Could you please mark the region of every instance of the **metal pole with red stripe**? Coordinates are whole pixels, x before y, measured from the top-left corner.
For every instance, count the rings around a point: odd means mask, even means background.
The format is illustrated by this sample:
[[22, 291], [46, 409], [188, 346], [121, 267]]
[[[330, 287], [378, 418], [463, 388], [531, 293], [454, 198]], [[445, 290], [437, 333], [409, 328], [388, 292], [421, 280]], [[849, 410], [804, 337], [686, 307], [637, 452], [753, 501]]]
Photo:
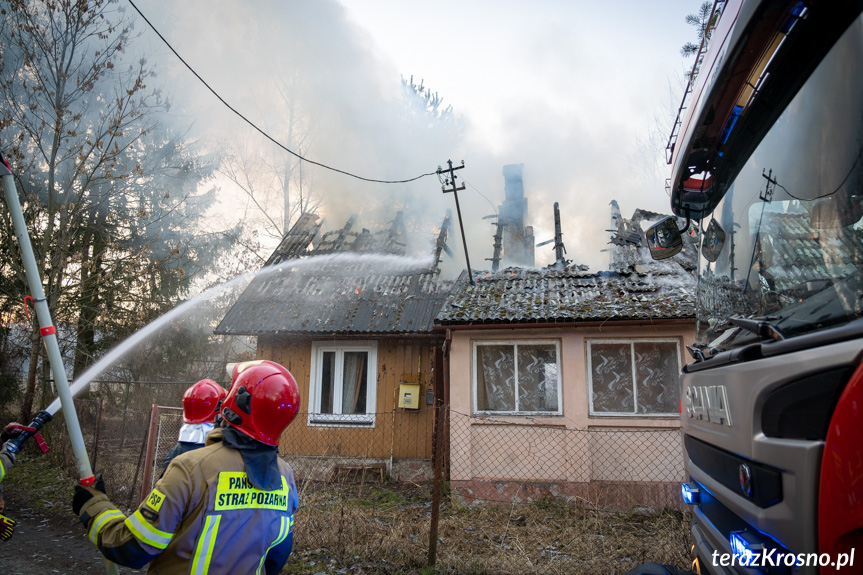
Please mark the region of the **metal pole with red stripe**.
[[[64, 418], [78, 469], [80, 484], [87, 486], [93, 485], [95, 481], [71, 393], [57, 339], [56, 330], [51, 318], [26, 225], [10, 167], [0, 152], [0, 172], [6, 203], [11, 215], [36, 313], [57, 391], [64, 413]], [[42, 410], [36, 417], [31, 425], [38, 425], [37, 432], [52, 416], [47, 412]], [[107, 575], [118, 575], [117, 565], [104, 559]], [[7, 443], [7, 449], [17, 451], [20, 443], [13, 440]], [[24, 432], [20, 437], [22, 442], [29, 432]]]
[[[42, 285], [41, 279], [21, 208], [12, 172], [8, 164], [0, 153], [0, 171], [7, 207], [11, 215], [23, 262], [29, 288], [33, 298], [33, 302], [54, 380], [63, 409], [66, 425], [76, 460], [81, 484], [92, 485], [95, 479], [90, 464], [58, 344], [55, 325], [54, 327]], [[17, 446], [12, 447], [17, 450]]]

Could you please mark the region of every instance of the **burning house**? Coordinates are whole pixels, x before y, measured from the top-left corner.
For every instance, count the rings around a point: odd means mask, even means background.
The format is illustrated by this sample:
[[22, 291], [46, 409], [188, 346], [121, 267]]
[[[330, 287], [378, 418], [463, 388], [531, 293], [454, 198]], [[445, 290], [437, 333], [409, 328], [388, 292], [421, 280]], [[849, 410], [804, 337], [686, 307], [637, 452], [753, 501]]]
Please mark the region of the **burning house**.
[[451, 408], [449, 436], [451, 485], [467, 498], [508, 501], [543, 496], [597, 497], [599, 491], [621, 483], [636, 484], [645, 493], [676, 488], [684, 470], [680, 448], [678, 374], [683, 362], [684, 347], [694, 341], [695, 307], [693, 270], [695, 237], [689, 238], [688, 258], [655, 262], [650, 258], [641, 227], [655, 215], [639, 210], [629, 219], [622, 218], [614, 203], [610, 270], [592, 273], [559, 257], [556, 264], [542, 270], [511, 267], [495, 273], [476, 274], [473, 286], [462, 277], [451, 292], [435, 321], [435, 330], [447, 337], [448, 402]]
[[215, 329], [217, 334], [257, 336], [257, 358], [275, 360], [288, 368], [299, 383], [302, 398], [301, 413], [283, 435], [280, 452], [288, 454], [299, 476], [328, 477], [343, 470], [387, 473], [396, 478], [415, 479], [427, 470], [423, 462], [430, 458], [433, 420], [430, 404], [440, 392], [440, 369], [435, 370], [435, 355], [443, 343], [443, 334], [433, 332], [432, 324], [454, 282], [441, 279], [438, 266], [449, 228], [449, 215], [444, 219], [432, 251], [424, 259], [406, 257], [406, 237], [401, 212], [390, 225], [377, 231], [356, 227], [354, 216], [340, 229], [323, 233], [317, 217], [311, 213], [301, 216], [265, 264], [272, 269], [255, 278]]

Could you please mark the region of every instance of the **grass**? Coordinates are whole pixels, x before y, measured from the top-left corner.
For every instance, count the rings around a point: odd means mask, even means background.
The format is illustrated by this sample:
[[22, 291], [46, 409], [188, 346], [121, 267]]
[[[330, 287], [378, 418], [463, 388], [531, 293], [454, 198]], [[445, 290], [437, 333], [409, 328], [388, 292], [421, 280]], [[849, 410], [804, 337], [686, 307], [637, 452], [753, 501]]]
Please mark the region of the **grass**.
[[47, 457], [36, 455], [39, 450], [29, 449], [29, 444], [17, 457], [15, 466], [3, 483], [3, 490], [7, 496], [11, 495], [23, 500], [26, 499], [33, 508], [43, 511], [71, 516], [71, 504], [76, 480], [63, 469], [58, 470], [53, 461]]

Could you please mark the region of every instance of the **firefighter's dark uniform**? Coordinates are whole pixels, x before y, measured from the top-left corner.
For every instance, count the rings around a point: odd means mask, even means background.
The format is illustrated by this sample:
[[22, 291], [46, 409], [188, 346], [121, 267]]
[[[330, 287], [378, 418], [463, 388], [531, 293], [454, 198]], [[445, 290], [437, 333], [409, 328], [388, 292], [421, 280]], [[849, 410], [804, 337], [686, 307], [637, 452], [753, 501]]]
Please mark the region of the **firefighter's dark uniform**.
[[205, 443], [195, 443], [183, 442], [179, 442], [167, 452], [164, 458], [159, 478], [161, 479], [173, 459], [179, 455], [204, 447]]
[[132, 515], [127, 517], [100, 492], [93, 490], [94, 496], [80, 509], [80, 517], [87, 526], [89, 537], [107, 559], [121, 565], [139, 568], [151, 561], [148, 574], [260, 574], [275, 575], [281, 571], [292, 549], [293, 533], [293, 515], [299, 505], [292, 468], [277, 456], [276, 450], [229, 428], [213, 430], [208, 437], [206, 447], [186, 453], [174, 459], [153, 490]]

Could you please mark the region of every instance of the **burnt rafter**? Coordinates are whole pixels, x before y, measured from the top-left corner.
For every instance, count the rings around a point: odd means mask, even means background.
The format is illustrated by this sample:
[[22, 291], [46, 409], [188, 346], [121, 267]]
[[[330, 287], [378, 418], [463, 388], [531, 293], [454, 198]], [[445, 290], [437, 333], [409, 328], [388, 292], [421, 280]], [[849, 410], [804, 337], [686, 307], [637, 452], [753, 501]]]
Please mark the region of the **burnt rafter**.
[[357, 215], [352, 215], [342, 228], [324, 233], [318, 243], [308, 252], [302, 255], [321, 255], [353, 252], [354, 253], [377, 253], [397, 255], [404, 255], [406, 250], [404, 218], [403, 213], [399, 211], [386, 230], [373, 231], [362, 227], [358, 232], [354, 230], [357, 220]]
[[496, 273], [499, 269], [501, 259], [502, 243], [503, 225], [498, 221], [494, 222], [495, 228], [495, 233], [493, 237], [494, 242], [493, 247], [493, 258], [486, 258], [486, 260], [492, 262], [492, 271]]
[[446, 253], [449, 257], [453, 257], [454, 254], [446, 244], [452, 223], [451, 216], [452, 218], [451, 210], [447, 210], [446, 215], [443, 221], [437, 238], [435, 242], [433, 266], [436, 270], [442, 262], [441, 253]]
[[284, 237], [277, 248], [266, 262], [264, 266], [275, 265], [290, 259], [295, 259], [307, 255], [316, 237], [320, 233], [321, 223], [317, 214], [303, 213]]
[[[406, 226], [403, 212], [399, 210], [386, 228], [374, 231], [365, 228], [355, 231], [358, 216], [352, 215], [342, 228], [322, 233], [323, 221], [316, 214], [306, 213], [301, 215], [266, 262], [265, 266], [276, 265], [289, 260], [321, 255], [345, 253], [375, 253], [401, 256], [407, 253], [408, 243]], [[438, 270], [442, 252], [453, 258], [453, 253], [446, 244], [450, 234], [452, 222], [451, 211], [448, 210], [433, 248], [434, 259], [431, 265], [431, 270]]]
[[[406, 253], [406, 232], [403, 213], [398, 212], [388, 226], [378, 231], [361, 228], [355, 232], [356, 218], [350, 218], [342, 229], [327, 232], [308, 249], [289, 251], [271, 256], [271, 261], [327, 254], [334, 257], [322, 259], [313, 266], [286, 267], [253, 279], [217, 327], [217, 334], [388, 334], [399, 333], [430, 334], [435, 317], [454, 282], [442, 279], [437, 265], [442, 252], [452, 254], [446, 244], [451, 226], [451, 213], [444, 218], [434, 249], [436, 259], [428, 263], [396, 258], [354, 257], [360, 255], [400, 256]], [[316, 215], [288, 232], [303, 238], [304, 246], [308, 245], [307, 238], [320, 228]]]
[[536, 244], [536, 247], [541, 247], [549, 244], [554, 243], [555, 259], [554, 263], [546, 268], [549, 269], [561, 270], [573, 263], [565, 258], [566, 250], [563, 241], [563, 236], [560, 215], [559, 202], [554, 202], [554, 219], [555, 233], [553, 239], [544, 241]]

